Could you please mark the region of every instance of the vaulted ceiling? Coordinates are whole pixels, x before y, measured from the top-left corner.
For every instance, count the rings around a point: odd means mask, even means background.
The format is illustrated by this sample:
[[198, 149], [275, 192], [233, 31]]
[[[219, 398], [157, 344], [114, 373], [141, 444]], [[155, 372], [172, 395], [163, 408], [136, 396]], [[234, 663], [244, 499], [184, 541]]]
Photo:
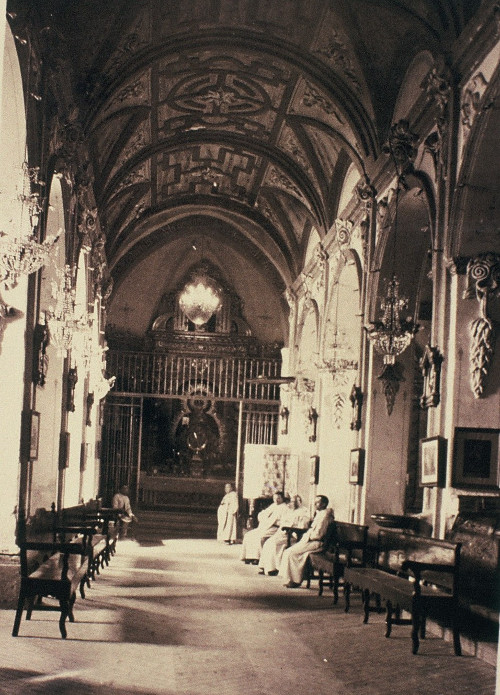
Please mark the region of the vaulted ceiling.
[[414, 55], [423, 50], [441, 54], [455, 38], [478, 3], [472, 0], [147, 0], [52, 0], [34, 4], [41, 24], [67, 62], [74, 99], [89, 145], [97, 206], [106, 231], [108, 260], [117, 288], [133, 276], [135, 267], [160, 249], [175, 269], [189, 266], [193, 235], [202, 234], [213, 256], [221, 255], [230, 280], [237, 283], [242, 258], [250, 259], [248, 283], [257, 291], [267, 283], [278, 297], [299, 272], [311, 227], [324, 236], [335, 219], [344, 176], [352, 162], [361, 173], [378, 155], [388, 132], [401, 80]]

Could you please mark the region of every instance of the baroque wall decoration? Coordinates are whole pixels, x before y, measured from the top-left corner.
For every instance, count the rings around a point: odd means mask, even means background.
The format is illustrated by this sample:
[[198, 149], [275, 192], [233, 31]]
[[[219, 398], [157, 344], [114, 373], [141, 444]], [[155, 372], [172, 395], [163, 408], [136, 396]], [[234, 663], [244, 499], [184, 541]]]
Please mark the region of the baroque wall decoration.
[[362, 421], [362, 416], [363, 394], [361, 388], [354, 383], [349, 397], [351, 403], [352, 409], [352, 415], [350, 427], [351, 430], [358, 431], [361, 429]]
[[420, 399], [420, 404], [422, 408], [436, 407], [440, 401], [440, 383], [441, 365], [444, 358], [439, 351], [437, 347], [433, 347], [428, 344], [425, 347], [424, 353], [419, 363], [424, 380], [422, 397]]
[[486, 378], [494, 352], [495, 332], [492, 320], [488, 315], [488, 302], [490, 298], [500, 296], [500, 254], [490, 253], [480, 254], [469, 260], [467, 267], [467, 285], [463, 298], [476, 298], [479, 303], [479, 317], [471, 322], [470, 329], [471, 333], [470, 352], [470, 372], [471, 388], [475, 398], [480, 398], [483, 394]]

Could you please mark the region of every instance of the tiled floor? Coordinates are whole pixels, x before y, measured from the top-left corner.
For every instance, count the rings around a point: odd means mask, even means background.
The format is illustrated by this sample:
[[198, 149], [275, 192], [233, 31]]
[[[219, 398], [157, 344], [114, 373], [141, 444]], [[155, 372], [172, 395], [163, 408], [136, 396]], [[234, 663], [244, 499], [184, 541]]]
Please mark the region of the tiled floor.
[[129, 540], [120, 543], [117, 555], [93, 584], [85, 601], [77, 598], [74, 624], [68, 624], [68, 640], [60, 640], [56, 612], [35, 612], [30, 622], [22, 620], [19, 638], [11, 638], [14, 610], [0, 610], [0, 693], [65, 695], [115, 694], [214, 695], [324, 695], [494, 695], [496, 668], [472, 656], [455, 657], [451, 644], [431, 635], [422, 643], [418, 656], [411, 655], [408, 627], [394, 627], [390, 641], [384, 638], [383, 614], [371, 616], [369, 625], [362, 625], [361, 606], [354, 600], [350, 614], [344, 614], [342, 600], [334, 609], [330, 593], [318, 598], [315, 590], [283, 588], [281, 578], [258, 576], [257, 568], [239, 562], [239, 546], [228, 547], [211, 540], [174, 539], [147, 546]]

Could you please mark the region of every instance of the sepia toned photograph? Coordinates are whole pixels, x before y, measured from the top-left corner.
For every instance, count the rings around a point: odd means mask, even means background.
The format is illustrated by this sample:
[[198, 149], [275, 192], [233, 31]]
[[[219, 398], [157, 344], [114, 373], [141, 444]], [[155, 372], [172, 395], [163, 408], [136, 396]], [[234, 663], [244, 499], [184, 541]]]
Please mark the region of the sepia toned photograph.
[[0, 0], [0, 429], [2, 436], [0, 471], [0, 695], [301, 695], [494, 695], [497, 683], [500, 600], [500, 340], [500, 3], [492, 0]]

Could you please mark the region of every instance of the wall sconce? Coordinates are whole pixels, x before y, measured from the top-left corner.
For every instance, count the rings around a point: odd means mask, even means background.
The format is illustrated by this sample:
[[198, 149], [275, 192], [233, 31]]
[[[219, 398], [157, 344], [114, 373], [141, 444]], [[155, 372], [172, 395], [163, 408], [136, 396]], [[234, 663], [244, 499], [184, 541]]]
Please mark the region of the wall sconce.
[[93, 392], [89, 392], [87, 396], [86, 403], [86, 426], [91, 427], [92, 425], [91, 418], [91, 414], [93, 406], [95, 401], [95, 397]]
[[280, 411], [280, 416], [283, 422], [283, 426], [281, 432], [282, 436], [288, 434], [288, 429], [289, 411], [287, 407], [283, 406]]
[[352, 417], [350, 425], [350, 429], [356, 431], [360, 431], [362, 424], [362, 416], [363, 394], [361, 388], [354, 383], [349, 397], [352, 407]]
[[68, 369], [67, 384], [67, 410], [71, 412], [75, 412], [75, 407], [74, 396], [76, 384], [78, 381], [77, 368], [76, 367]]
[[317, 438], [317, 422], [319, 415], [315, 408], [311, 407], [308, 414], [308, 418], [312, 432], [309, 437], [309, 442], [315, 442]]

